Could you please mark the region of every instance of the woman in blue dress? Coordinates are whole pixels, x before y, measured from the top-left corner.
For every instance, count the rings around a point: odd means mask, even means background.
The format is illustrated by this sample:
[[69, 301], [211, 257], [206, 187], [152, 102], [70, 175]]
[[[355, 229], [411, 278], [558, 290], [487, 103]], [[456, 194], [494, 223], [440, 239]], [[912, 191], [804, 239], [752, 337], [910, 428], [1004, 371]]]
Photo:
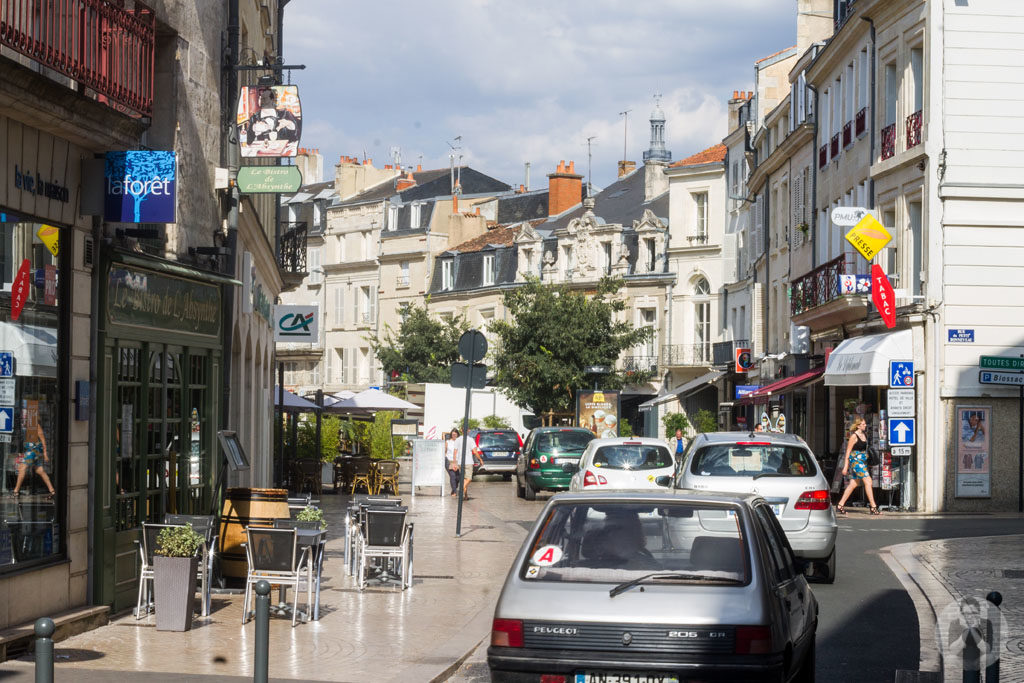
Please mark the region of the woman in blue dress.
[[870, 507], [870, 513], [874, 515], [881, 514], [874, 499], [871, 475], [867, 464], [868, 456], [867, 451], [866, 420], [859, 416], [854, 418], [847, 432], [848, 438], [844, 463], [842, 471], [844, 476], [850, 475], [850, 480], [837, 506], [837, 511], [841, 516], [846, 514], [845, 503], [856, 488], [859, 480], [863, 484]]
[[47, 500], [52, 500], [56, 493], [44, 467], [44, 463], [49, 461], [45, 436], [41, 426], [37, 420], [33, 428], [26, 428], [24, 432], [24, 459], [18, 470], [17, 479], [12, 493], [16, 497], [20, 495], [20, 490], [28, 471], [33, 470], [42, 479], [48, 490]]

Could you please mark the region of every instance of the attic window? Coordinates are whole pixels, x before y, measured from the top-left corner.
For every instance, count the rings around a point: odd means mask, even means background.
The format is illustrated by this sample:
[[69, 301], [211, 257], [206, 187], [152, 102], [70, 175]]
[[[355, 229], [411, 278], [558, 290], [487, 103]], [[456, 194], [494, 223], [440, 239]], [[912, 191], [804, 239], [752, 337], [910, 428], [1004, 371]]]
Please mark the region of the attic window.
[[493, 254], [488, 254], [483, 256], [483, 285], [487, 286], [495, 284], [495, 258]]
[[449, 260], [442, 261], [442, 280], [441, 287], [442, 291], [447, 291], [452, 290], [454, 285], [453, 268], [453, 260], [449, 259]]
[[646, 264], [648, 272], [654, 272], [656, 267], [656, 243], [654, 238], [647, 238], [644, 240], [646, 255]]

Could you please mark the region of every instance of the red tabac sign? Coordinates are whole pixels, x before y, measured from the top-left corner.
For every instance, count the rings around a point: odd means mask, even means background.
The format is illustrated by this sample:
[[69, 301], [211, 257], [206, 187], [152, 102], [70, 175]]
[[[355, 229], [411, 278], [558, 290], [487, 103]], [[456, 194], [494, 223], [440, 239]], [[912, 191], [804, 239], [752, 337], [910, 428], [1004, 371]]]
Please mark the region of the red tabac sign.
[[885, 273], [878, 264], [873, 264], [871, 273], [872, 281], [872, 299], [883, 321], [887, 328], [893, 328], [895, 324], [895, 298], [894, 291]]
[[24, 259], [16, 275], [12, 284], [11, 305], [11, 316], [12, 320], [17, 321], [22, 311], [28, 295], [29, 289], [29, 281], [31, 266], [29, 259]]

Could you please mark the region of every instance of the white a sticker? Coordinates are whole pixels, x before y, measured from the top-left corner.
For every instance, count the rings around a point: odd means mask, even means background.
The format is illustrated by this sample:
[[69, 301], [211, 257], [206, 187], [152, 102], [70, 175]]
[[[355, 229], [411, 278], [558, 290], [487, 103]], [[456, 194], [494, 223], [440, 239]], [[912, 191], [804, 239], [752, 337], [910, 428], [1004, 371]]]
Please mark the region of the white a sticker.
[[540, 548], [534, 553], [531, 559], [532, 564], [543, 567], [555, 565], [562, 559], [563, 552], [560, 547], [552, 545], [548, 545]]

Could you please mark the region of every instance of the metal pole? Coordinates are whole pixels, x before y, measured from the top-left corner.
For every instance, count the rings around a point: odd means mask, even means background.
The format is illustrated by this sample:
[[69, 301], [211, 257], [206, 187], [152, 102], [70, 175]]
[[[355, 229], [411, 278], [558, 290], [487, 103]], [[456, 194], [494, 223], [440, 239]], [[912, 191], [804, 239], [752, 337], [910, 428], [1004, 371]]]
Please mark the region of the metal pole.
[[[992, 660], [985, 668], [985, 683], [999, 683], [1000, 673], [999, 657], [1001, 652], [1002, 638], [999, 628], [1001, 620], [987, 618], [986, 635]], [[990, 611], [990, 615], [995, 611], [995, 616], [999, 616], [999, 608], [1002, 602], [1002, 595], [996, 591], [992, 591], [985, 598], [995, 609]]]
[[468, 368], [468, 378], [466, 390], [465, 408], [462, 435], [462, 447], [460, 459], [460, 465], [458, 487], [458, 509], [457, 514], [456, 537], [460, 537], [462, 516], [465, 469], [466, 465], [466, 453], [468, 424], [471, 406], [471, 395], [473, 384], [473, 375], [475, 362], [475, 358], [469, 359]]
[[261, 580], [255, 584], [256, 597], [255, 602], [255, 630], [254, 683], [267, 683], [268, 677], [269, 631], [269, 609], [271, 585], [265, 580]]
[[36, 620], [34, 627], [34, 632], [37, 637], [35, 645], [35, 683], [54, 683], [54, 644], [52, 637], [55, 630], [55, 623], [49, 618], [43, 617]]
[[[1019, 460], [1018, 485], [1018, 512], [1024, 512], [1024, 385], [1021, 385], [1019, 392]], [[1024, 354], [1021, 354], [1021, 358], [1024, 358]]]
[[284, 361], [278, 361], [278, 389], [277, 408], [275, 412], [276, 423], [278, 430], [278, 454], [276, 471], [273, 479], [275, 485], [279, 485], [283, 479], [284, 467], [284, 454], [285, 424], [282, 419], [286, 417], [284, 410]]

